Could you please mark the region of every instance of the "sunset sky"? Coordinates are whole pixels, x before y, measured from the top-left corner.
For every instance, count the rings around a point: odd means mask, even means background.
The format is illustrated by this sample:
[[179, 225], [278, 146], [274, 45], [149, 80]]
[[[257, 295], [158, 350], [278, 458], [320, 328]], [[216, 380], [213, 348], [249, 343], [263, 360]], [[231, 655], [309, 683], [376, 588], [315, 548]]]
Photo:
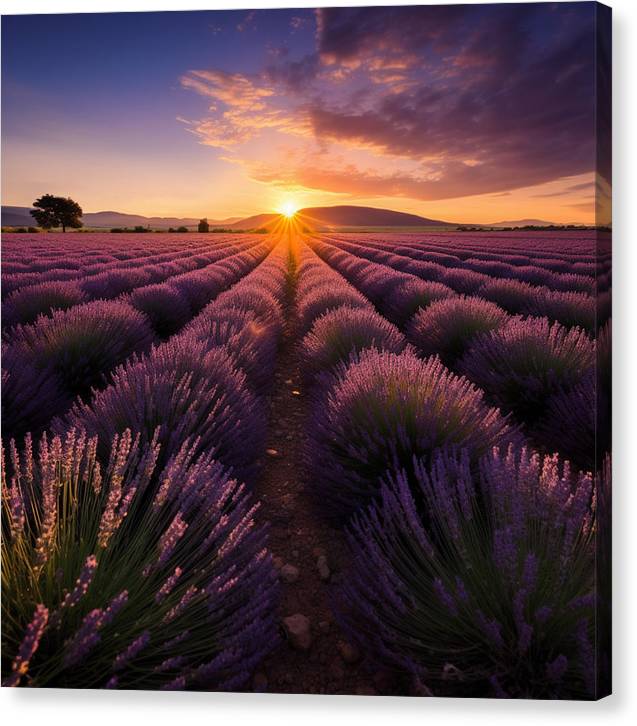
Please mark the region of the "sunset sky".
[[206, 216], [216, 219], [272, 211], [292, 199], [296, 206], [359, 204], [396, 209], [443, 220], [478, 223], [532, 217], [562, 222], [593, 222], [595, 182], [594, 73], [594, 3], [407, 7], [401, 8], [8, 16], [2, 18], [2, 204], [27, 206], [44, 192], [74, 197], [86, 211], [114, 210], [151, 215]]

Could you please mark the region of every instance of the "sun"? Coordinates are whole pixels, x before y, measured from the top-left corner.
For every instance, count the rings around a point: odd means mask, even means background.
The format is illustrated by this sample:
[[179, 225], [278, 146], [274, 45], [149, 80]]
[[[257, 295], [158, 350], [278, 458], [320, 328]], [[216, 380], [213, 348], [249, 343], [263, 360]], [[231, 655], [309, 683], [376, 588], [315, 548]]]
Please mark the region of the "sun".
[[290, 220], [295, 215], [298, 210], [297, 205], [291, 200], [287, 200], [281, 205], [280, 210], [281, 214]]

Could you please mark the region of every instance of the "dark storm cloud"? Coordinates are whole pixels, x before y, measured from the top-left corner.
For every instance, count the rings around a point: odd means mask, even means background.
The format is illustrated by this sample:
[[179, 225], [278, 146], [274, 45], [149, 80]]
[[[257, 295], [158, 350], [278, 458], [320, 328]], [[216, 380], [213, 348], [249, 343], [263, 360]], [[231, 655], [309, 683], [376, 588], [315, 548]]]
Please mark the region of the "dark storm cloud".
[[[310, 107], [310, 115], [317, 137], [377, 147], [387, 154], [437, 160], [436, 179], [425, 186], [436, 196], [496, 191], [506, 183], [520, 187], [590, 171], [594, 166], [594, 4], [559, 4], [334, 9], [318, 10], [318, 51], [324, 63], [362, 68], [392, 64], [405, 67], [405, 85], [370, 94], [359, 109], [350, 103], [337, 105], [322, 97]], [[474, 164], [466, 168], [458, 164], [468, 159]]]
[[[467, 5], [320, 9], [315, 12], [316, 28], [299, 26], [296, 36], [305, 33], [305, 47], [299, 38], [295, 53], [270, 53], [268, 64], [251, 75], [225, 73], [220, 84], [220, 71], [190, 71], [181, 82], [222, 103], [216, 117], [194, 126], [208, 144], [227, 146], [230, 138], [236, 146], [266, 128], [313, 140], [322, 154], [314, 154], [308, 166], [298, 154], [288, 155], [296, 162], [294, 170], [259, 166], [261, 176], [302, 180], [310, 187], [339, 192], [348, 184], [379, 194], [397, 194], [430, 200], [509, 191], [590, 172], [595, 170], [595, 46], [596, 8], [595, 3], [539, 3], [533, 4]], [[344, 146], [373, 152], [377, 168], [359, 168], [355, 160], [339, 171], [337, 159]], [[404, 158], [412, 167], [406, 172]]]

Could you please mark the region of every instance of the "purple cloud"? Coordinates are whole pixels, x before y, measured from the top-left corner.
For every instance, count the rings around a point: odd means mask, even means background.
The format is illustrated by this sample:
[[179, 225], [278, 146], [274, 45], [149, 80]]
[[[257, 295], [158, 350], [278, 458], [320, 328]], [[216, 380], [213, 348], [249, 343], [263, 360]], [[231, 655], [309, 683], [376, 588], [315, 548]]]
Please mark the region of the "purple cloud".
[[[595, 7], [594, 3], [510, 4], [317, 9], [316, 14], [315, 49], [301, 57], [279, 54], [251, 78], [249, 88], [242, 76], [225, 74], [221, 90], [218, 73], [210, 72], [207, 89], [201, 87], [201, 75], [185, 74], [188, 86], [227, 104], [219, 113], [224, 138], [233, 137], [232, 124], [241, 121], [235, 137], [252, 136], [249, 127], [250, 113], [255, 113], [254, 129], [273, 128], [314, 139], [318, 148], [329, 151], [331, 144], [374, 152], [380, 161], [377, 169], [359, 169], [353, 164], [338, 170], [326, 152], [322, 165], [315, 155], [310, 166], [297, 159], [293, 167], [267, 169], [259, 165], [258, 178], [295, 180], [312, 188], [341, 192], [347, 185], [378, 195], [392, 194], [430, 200], [508, 191], [594, 171], [597, 162], [603, 175], [607, 167], [595, 155]], [[407, 173], [398, 162], [408, 159], [418, 168]], [[401, 172], [386, 173], [393, 158]], [[215, 120], [198, 128], [212, 130]], [[216, 87], [210, 93], [210, 78]]]

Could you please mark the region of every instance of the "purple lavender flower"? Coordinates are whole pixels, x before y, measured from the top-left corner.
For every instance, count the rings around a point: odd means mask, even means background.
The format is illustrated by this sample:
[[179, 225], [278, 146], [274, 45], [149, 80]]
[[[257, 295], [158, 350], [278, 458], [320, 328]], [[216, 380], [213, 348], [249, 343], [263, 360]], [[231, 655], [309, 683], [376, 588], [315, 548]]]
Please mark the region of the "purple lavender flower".
[[[594, 588], [594, 504], [590, 497], [590, 476], [574, 474], [556, 457], [544, 458], [512, 445], [504, 454], [496, 449], [482, 458], [478, 472], [458, 450], [439, 451], [433, 459], [414, 467], [411, 478], [400, 473], [386, 477], [376, 503], [354, 517], [347, 532], [352, 564], [339, 588], [338, 617], [349, 638], [360, 646], [373, 663], [414, 673], [426, 673], [429, 687], [449, 693], [448, 663], [451, 652], [453, 666], [462, 676], [453, 686], [456, 695], [482, 694], [488, 686], [508, 697], [589, 697], [594, 670], [591, 643], [595, 606], [588, 597]], [[468, 476], [474, 479], [471, 509], [463, 508], [459, 482]], [[574, 598], [582, 601], [582, 608], [572, 608]], [[581, 507], [588, 490], [587, 507]], [[578, 546], [572, 545], [575, 530]]]
[[[126, 666], [143, 650], [147, 647], [151, 639], [149, 630], [145, 630], [141, 635], [134, 639], [126, 649], [117, 655], [113, 663], [113, 669], [117, 671], [121, 670]], [[117, 675], [113, 677], [117, 679]]]
[[562, 386], [567, 386], [576, 382], [593, 367], [595, 351], [593, 342], [582, 330], [575, 328], [567, 329], [557, 323], [552, 324], [545, 318], [513, 318], [504, 326], [480, 336], [461, 362], [459, 368], [468, 377], [485, 390], [496, 403], [506, 411], [513, 411], [520, 420], [533, 425], [545, 411], [548, 397]]
[[[240, 688], [277, 641], [278, 579], [266, 547], [265, 530], [254, 521], [257, 508], [246, 488], [207, 453], [195, 459], [196, 445], [184, 444], [162, 470], [156, 470], [160, 446], [155, 435], [147, 446], [128, 431], [114, 437], [111, 450], [98, 465], [98, 442], [71, 428], [61, 437], [42, 437], [37, 458], [32, 457], [30, 438], [21, 449], [11, 444], [7, 461], [2, 456], [3, 531], [9, 504], [7, 481], [19, 482], [33, 515], [26, 517], [22, 536], [3, 539], [3, 566], [15, 585], [6, 594], [3, 634], [14, 669], [2, 676], [9, 685], [17, 685], [28, 669], [29, 686], [144, 688], [185, 687], [218, 689], [233, 681]], [[35, 593], [43, 593], [46, 602], [32, 604]], [[26, 610], [37, 610], [31, 626]]]
[[85, 302], [87, 298], [77, 282], [73, 280], [65, 281], [54, 280], [54, 281], [43, 282], [16, 290], [10, 294], [2, 305], [2, 325], [6, 329], [16, 325], [33, 323], [41, 315], [49, 315], [54, 310], [63, 310]]
[[485, 404], [481, 392], [467, 381], [452, 374], [435, 358], [423, 361], [410, 352], [398, 354], [370, 349], [353, 358], [348, 365], [342, 364], [331, 379], [325, 381], [325, 393], [317, 399], [308, 446], [308, 467], [314, 474], [315, 493], [327, 511], [338, 519], [346, 518], [358, 507], [368, 502], [379, 491], [379, 478], [391, 467], [413, 469], [413, 457], [428, 457], [445, 444], [466, 448], [472, 460], [514, 435], [504, 418]]
[[438, 282], [430, 282], [414, 277], [409, 277], [389, 291], [386, 298], [383, 302], [382, 311], [389, 319], [401, 328], [414, 316], [419, 309], [428, 307], [432, 302], [454, 296], [455, 292], [448, 286]]
[[434, 302], [426, 308], [418, 311], [409, 324], [407, 335], [409, 339], [423, 356], [438, 354], [446, 365], [453, 366], [468, 348], [479, 334], [500, 328], [508, 319], [507, 314], [495, 304], [477, 297], [458, 296], [445, 298]]
[[21, 679], [28, 671], [30, 662], [38, 648], [41, 639], [47, 625], [49, 610], [40, 603], [34, 613], [33, 618], [27, 627], [22, 641], [19, 647], [11, 667], [11, 675], [1, 684], [5, 687], [13, 687], [19, 685]]
[[368, 348], [372, 348], [400, 353], [407, 347], [407, 341], [397, 328], [373, 310], [342, 306], [324, 314], [317, 319], [301, 343], [302, 368], [307, 378], [311, 380], [321, 372], [328, 372], [338, 364], [348, 360], [350, 356]]
[[129, 299], [132, 306], [147, 316], [156, 334], [163, 339], [175, 333], [188, 321], [192, 314], [188, 302], [177, 288], [166, 283], [162, 283], [139, 287], [133, 290]]
[[11, 366], [8, 370], [10, 374], [20, 375], [16, 370], [23, 366], [33, 366], [39, 371], [45, 371], [47, 376], [53, 376], [69, 397], [79, 394], [85, 395], [102, 380], [103, 375], [135, 351], [142, 351], [150, 346], [153, 338], [152, 331], [144, 315], [125, 302], [97, 300], [64, 310], [54, 311], [50, 318], [40, 317], [34, 325], [20, 326], [13, 329], [9, 341]]
[[[156, 430], [160, 426], [159, 442], [162, 446], [162, 462], [175, 455], [186, 441], [196, 442], [197, 452], [213, 451], [220, 462], [232, 467], [243, 476], [250, 476], [254, 465], [254, 455], [262, 446], [265, 423], [263, 407], [247, 387], [245, 373], [237, 369], [230, 355], [222, 348], [208, 349], [204, 342], [187, 336], [174, 339], [154, 349], [148, 356], [131, 359], [114, 373], [111, 385], [102, 391], [95, 391], [91, 403], [76, 402], [66, 418], [68, 425], [86, 429], [90, 435], [98, 434], [103, 445], [111, 441], [114, 435], [128, 428], [141, 434], [143, 443], [151, 440]], [[61, 430], [67, 425], [58, 421], [55, 430]]]

